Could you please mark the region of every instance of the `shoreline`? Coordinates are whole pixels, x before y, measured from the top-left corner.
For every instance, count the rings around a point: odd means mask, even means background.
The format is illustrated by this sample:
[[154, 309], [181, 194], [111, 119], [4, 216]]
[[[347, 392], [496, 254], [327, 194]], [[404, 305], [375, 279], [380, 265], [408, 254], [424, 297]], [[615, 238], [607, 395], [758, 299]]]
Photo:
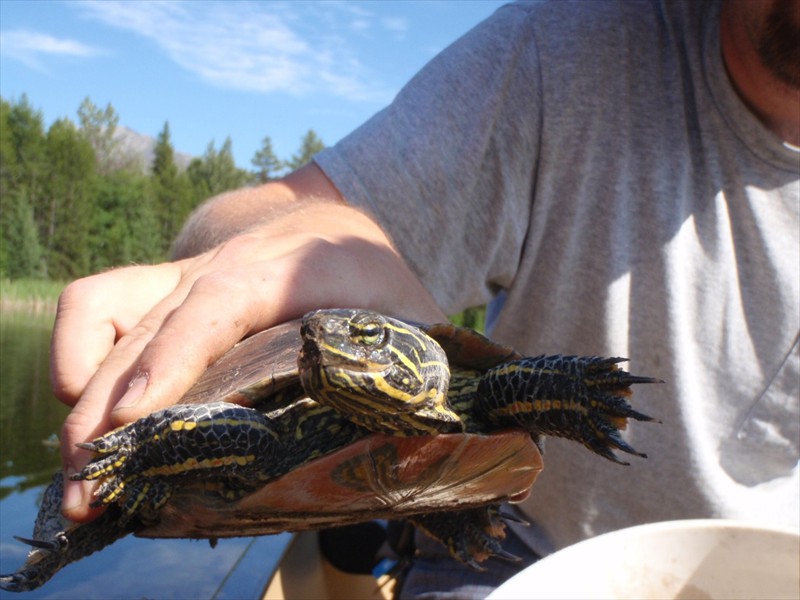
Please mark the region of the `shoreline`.
[[0, 296], [0, 311], [4, 312], [9, 311], [35, 313], [35, 314], [46, 313], [55, 313], [57, 308], [57, 300], [41, 298], [27, 298], [5, 297]]
[[13, 280], [2, 278], [0, 282], [0, 308], [3, 312], [10, 311], [37, 313], [55, 313], [60, 295], [67, 282], [35, 279], [17, 279]]

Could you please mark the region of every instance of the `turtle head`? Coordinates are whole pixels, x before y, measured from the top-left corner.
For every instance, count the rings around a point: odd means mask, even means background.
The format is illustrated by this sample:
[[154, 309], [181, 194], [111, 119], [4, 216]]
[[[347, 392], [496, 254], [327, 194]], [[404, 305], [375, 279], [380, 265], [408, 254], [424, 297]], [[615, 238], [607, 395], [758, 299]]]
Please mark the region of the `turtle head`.
[[460, 429], [460, 421], [446, 403], [449, 381], [449, 369], [446, 355], [440, 346], [419, 328], [371, 311], [356, 309], [329, 309], [311, 312], [303, 318], [301, 329], [303, 344], [298, 361], [300, 376], [305, 392], [318, 403], [333, 407], [357, 424], [372, 431], [397, 435], [431, 434]]

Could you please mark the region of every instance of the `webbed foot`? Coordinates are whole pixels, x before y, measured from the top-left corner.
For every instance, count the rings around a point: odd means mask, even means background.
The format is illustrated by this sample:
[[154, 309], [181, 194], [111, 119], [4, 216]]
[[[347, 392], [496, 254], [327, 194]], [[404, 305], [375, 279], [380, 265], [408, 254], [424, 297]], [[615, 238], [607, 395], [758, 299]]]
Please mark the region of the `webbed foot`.
[[7, 575], [0, 575], [0, 589], [6, 591], [21, 592], [33, 590], [39, 587], [48, 580], [65, 564], [63, 558], [66, 554], [69, 544], [65, 532], [59, 532], [50, 540], [40, 540], [30, 539], [14, 536], [18, 540], [33, 547], [24, 566], [14, 573]]
[[631, 385], [663, 382], [657, 379], [632, 375], [617, 366], [628, 359], [618, 358], [555, 356], [529, 357], [506, 363], [488, 371], [481, 380], [479, 386], [479, 408], [496, 426], [522, 427], [534, 436], [551, 435], [576, 440], [594, 452], [616, 463], [628, 465], [616, 456], [615, 450], [642, 457], [647, 456], [635, 450], [619, 434], [627, 425], [628, 420], [658, 421], [632, 408], [626, 399], [632, 394]]
[[492, 557], [517, 563], [520, 558], [504, 550], [501, 543], [506, 537], [504, 519], [506, 515], [500, 512], [498, 505], [484, 507], [456, 512], [424, 514], [411, 518], [412, 522], [428, 535], [444, 544], [455, 559], [476, 571], [486, 571], [480, 563]]
[[61, 503], [63, 496], [63, 477], [60, 471], [54, 475], [52, 482], [45, 491], [35, 525], [32, 539], [17, 537], [22, 542], [32, 546], [24, 565], [14, 573], [0, 576], [0, 589], [6, 591], [21, 592], [33, 590], [44, 584], [63, 567], [104, 547], [133, 531], [135, 524], [123, 522], [117, 509], [107, 511], [91, 522], [83, 524], [74, 523], [63, 518], [61, 514]]
[[153, 448], [164, 435], [160, 430], [162, 424], [150, 416], [136, 422], [114, 430], [90, 442], [77, 444], [80, 448], [93, 452], [96, 456], [82, 471], [72, 476], [73, 480], [99, 481], [91, 506], [98, 507], [116, 503], [122, 508], [122, 521], [127, 521], [138, 512], [153, 513], [164, 504], [171, 494], [171, 487], [162, 479], [149, 477], [148, 469], [153, 467]]
[[277, 435], [264, 415], [255, 410], [223, 402], [202, 405], [178, 405], [159, 411], [80, 446], [97, 455], [74, 479], [100, 482], [92, 506], [119, 504], [126, 520], [136, 513], [146, 520], [152, 518], [170, 497], [174, 485], [188, 477], [192, 480], [229, 478], [243, 482], [258, 481], [262, 474], [265, 457], [269, 458]]

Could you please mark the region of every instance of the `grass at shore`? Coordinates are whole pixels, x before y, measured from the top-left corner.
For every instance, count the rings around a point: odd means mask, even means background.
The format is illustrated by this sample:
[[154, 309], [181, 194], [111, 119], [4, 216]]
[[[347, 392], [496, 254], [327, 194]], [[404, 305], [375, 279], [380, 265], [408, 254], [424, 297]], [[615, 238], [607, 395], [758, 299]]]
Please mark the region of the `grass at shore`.
[[55, 310], [59, 295], [67, 283], [61, 281], [56, 281], [32, 279], [18, 279], [14, 280], [0, 279], [0, 308], [4, 309]]
[[482, 333], [485, 331], [486, 306], [481, 306], [479, 307], [470, 308], [449, 317], [451, 322], [458, 326], [468, 327], [476, 330]]

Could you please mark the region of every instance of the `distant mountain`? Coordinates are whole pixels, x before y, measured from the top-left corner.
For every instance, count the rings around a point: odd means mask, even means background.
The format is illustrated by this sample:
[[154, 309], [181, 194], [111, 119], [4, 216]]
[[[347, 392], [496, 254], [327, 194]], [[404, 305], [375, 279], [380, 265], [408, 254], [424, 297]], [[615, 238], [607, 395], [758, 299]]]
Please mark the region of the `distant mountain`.
[[[148, 172], [154, 159], [154, 150], [157, 142], [156, 138], [139, 133], [127, 127], [118, 125], [115, 130], [114, 137], [118, 142], [118, 151], [120, 155], [126, 157], [132, 162], [139, 165], [144, 172]], [[174, 154], [174, 159], [176, 164], [180, 170], [186, 169], [191, 161], [194, 157], [187, 153], [179, 152], [176, 150]]]

